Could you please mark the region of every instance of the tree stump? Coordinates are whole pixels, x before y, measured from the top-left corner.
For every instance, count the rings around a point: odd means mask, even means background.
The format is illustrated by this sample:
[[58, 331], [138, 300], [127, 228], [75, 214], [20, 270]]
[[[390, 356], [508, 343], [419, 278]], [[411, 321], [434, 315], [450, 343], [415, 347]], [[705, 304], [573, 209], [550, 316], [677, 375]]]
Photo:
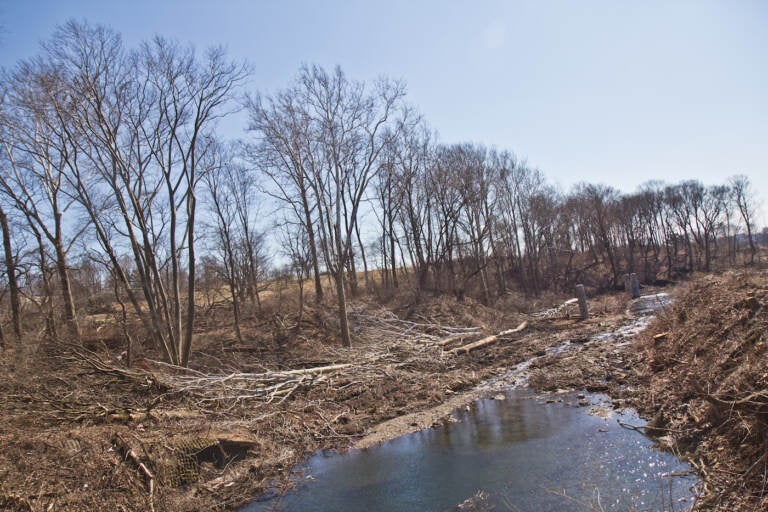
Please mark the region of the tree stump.
[[588, 317], [588, 311], [585, 288], [583, 284], [577, 284], [576, 287], [576, 293], [578, 301], [580, 314], [580, 319], [585, 321]]

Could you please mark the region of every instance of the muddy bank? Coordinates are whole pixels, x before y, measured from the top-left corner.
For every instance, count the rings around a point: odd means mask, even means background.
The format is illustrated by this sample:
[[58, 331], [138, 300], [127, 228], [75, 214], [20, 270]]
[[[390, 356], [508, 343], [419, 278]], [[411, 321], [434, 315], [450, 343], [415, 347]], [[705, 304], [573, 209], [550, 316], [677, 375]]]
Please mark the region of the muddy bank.
[[609, 393], [617, 405], [633, 407], [650, 421], [647, 432], [657, 438], [661, 446], [692, 462], [704, 480], [704, 494], [697, 504], [697, 510], [728, 511], [768, 510], [768, 352], [766, 336], [768, 331], [768, 274], [764, 271], [741, 271], [700, 278], [675, 291], [675, 303], [661, 309], [649, 327], [635, 338], [611, 344], [588, 343], [574, 352], [539, 360], [534, 366], [530, 383], [539, 389], [576, 388]]
[[675, 306], [655, 322], [633, 346], [631, 364], [637, 369], [622, 394], [651, 420], [652, 431], [664, 445], [690, 459], [704, 477], [706, 493], [701, 502], [701, 510], [734, 511], [768, 510], [768, 338], [768, 274], [764, 271], [740, 271], [702, 278], [680, 290]]
[[[357, 343], [351, 350], [343, 350], [317, 336], [298, 336], [281, 346], [260, 344], [225, 351], [227, 360], [222, 364], [222, 342], [212, 334], [209, 344], [195, 354], [192, 374], [167, 368], [148, 360], [127, 372], [105, 341], [87, 344], [84, 350], [53, 344], [41, 344], [30, 352], [26, 368], [11, 372], [10, 357], [1, 363], [8, 378], [0, 383], [0, 508], [25, 511], [53, 507], [58, 510], [230, 510], [277, 484], [288, 483], [291, 468], [319, 449], [346, 449], [372, 432], [371, 443], [434, 424], [460, 403], [473, 399], [478, 383], [500, 379], [516, 364], [547, 354], [548, 348], [588, 338], [625, 321], [622, 296], [593, 299], [591, 320], [580, 323], [562, 311], [551, 318], [505, 313], [469, 301], [459, 303], [442, 300], [413, 307], [404, 319], [376, 305], [358, 304], [352, 312]], [[232, 382], [228, 375], [241, 372], [260, 376], [327, 365], [340, 365], [340, 369], [329, 374], [292, 380], [290, 386], [251, 396], [232, 394], [234, 387], [223, 387], [222, 397], [195, 381], [195, 374], [217, 375], [220, 382]], [[450, 353], [451, 347], [516, 327], [528, 319], [527, 328], [480, 349], [460, 354]], [[441, 332], [442, 325], [472, 328], [443, 346], [436, 342], [456, 334]], [[324, 316], [309, 313], [307, 323], [324, 324]], [[404, 417], [417, 411], [427, 411], [418, 416]], [[382, 423], [400, 417], [388, 427]]]
[[[612, 383], [624, 383], [629, 367], [621, 356], [637, 334], [643, 331], [651, 322], [655, 312], [669, 307], [671, 298], [665, 291], [646, 295], [636, 300], [627, 301], [624, 314], [605, 317], [596, 323], [573, 323], [559, 335], [552, 332], [547, 342], [538, 344], [534, 350], [526, 352], [528, 357], [521, 360], [510, 358], [506, 360], [507, 366], [488, 379], [476, 386], [457, 395], [453, 394], [437, 406], [396, 417], [373, 427], [352, 446], [356, 449], [363, 449], [421, 429], [433, 427], [450, 418], [454, 410], [481, 397], [487, 397], [506, 390], [529, 386], [539, 391], [559, 391], [583, 389], [593, 392], [603, 392], [613, 388]], [[553, 324], [562, 327], [569, 324], [556, 317], [541, 313], [532, 318], [550, 318]], [[526, 340], [519, 340], [513, 343], [523, 344]], [[600, 332], [592, 332], [596, 325]]]

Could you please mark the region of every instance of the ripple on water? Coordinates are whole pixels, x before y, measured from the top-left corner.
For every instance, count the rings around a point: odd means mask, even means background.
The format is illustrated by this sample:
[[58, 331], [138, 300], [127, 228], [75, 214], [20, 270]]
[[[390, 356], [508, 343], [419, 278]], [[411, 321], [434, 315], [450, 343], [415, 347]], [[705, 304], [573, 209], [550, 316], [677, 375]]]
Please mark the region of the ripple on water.
[[[690, 474], [690, 467], [670, 454], [654, 449], [652, 441], [634, 430], [621, 427], [614, 417], [605, 418], [588, 413], [590, 407], [578, 407], [578, 394], [561, 394], [556, 397], [563, 402], [547, 403], [549, 395], [537, 395], [526, 388], [505, 392], [505, 400], [482, 399], [455, 412], [455, 422], [402, 437], [367, 450], [314, 455], [303, 468], [303, 476], [295, 491], [282, 497], [251, 504], [241, 510], [255, 512], [271, 510], [298, 511], [321, 511], [412, 512], [458, 510], [455, 506], [482, 490], [486, 507], [495, 506], [494, 510], [550, 512], [585, 510], [598, 505], [607, 511], [644, 511], [685, 510], [693, 497], [692, 488], [696, 481]], [[632, 411], [623, 411], [617, 418], [625, 423], [639, 426], [643, 423]], [[586, 399], [599, 407], [610, 406], [601, 395], [587, 395]]]

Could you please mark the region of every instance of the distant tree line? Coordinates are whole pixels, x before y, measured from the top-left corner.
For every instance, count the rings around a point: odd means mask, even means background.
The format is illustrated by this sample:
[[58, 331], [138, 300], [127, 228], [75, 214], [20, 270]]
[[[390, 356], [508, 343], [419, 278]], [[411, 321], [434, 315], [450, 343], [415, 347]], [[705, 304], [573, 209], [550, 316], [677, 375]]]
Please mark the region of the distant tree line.
[[[37, 55], [3, 72], [0, 81], [0, 223], [3, 239], [3, 303], [9, 305], [0, 340], [12, 337], [20, 345], [24, 331], [22, 310], [32, 308], [43, 321], [47, 337], [80, 337], [79, 312], [95, 294], [110, 293], [118, 304], [128, 350], [137, 337], [156, 346], [172, 364], [188, 365], [198, 309], [204, 301], [231, 303], [233, 329], [240, 342], [243, 308], [261, 307], [260, 293], [271, 270], [267, 247], [282, 247], [283, 272], [299, 283], [299, 327], [308, 283], [318, 304], [332, 294], [343, 345], [353, 343], [347, 313], [348, 298], [373, 289], [411, 289], [415, 292], [472, 296], [489, 305], [513, 289], [532, 294], [569, 288], [578, 281], [602, 290], [620, 286], [624, 272], [637, 272], [645, 282], [665, 279], [718, 264], [753, 263], [757, 255], [754, 194], [746, 177], [736, 175], [722, 185], [706, 186], [694, 180], [671, 185], [651, 181], [630, 195], [603, 185], [581, 184], [564, 194], [548, 183], [543, 173], [508, 152], [473, 144], [442, 145], [407, 101], [404, 84], [382, 78], [370, 84], [351, 80], [339, 69], [304, 66], [290, 86], [273, 94], [242, 94], [250, 66], [230, 61], [220, 47], [202, 53], [160, 37], [128, 49], [114, 30], [73, 21], [59, 28]], [[247, 136], [241, 141], [224, 141], [217, 132], [217, 120], [243, 107], [248, 115]], [[128, 318], [138, 318], [143, 331], [128, 329]]]

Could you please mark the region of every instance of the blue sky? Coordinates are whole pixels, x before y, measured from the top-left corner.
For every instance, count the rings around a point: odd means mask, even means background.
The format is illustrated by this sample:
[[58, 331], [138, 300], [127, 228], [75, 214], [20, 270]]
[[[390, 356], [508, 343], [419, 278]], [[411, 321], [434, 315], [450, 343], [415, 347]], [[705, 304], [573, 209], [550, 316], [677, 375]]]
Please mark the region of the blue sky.
[[[35, 52], [40, 41], [50, 36], [55, 26], [73, 17], [112, 26], [132, 45], [157, 33], [194, 43], [198, 48], [223, 43], [234, 58], [250, 60], [255, 70], [249, 89], [269, 92], [288, 84], [302, 63], [339, 64], [351, 78], [370, 79], [382, 74], [407, 81], [410, 102], [419, 108], [444, 142], [472, 141], [509, 149], [544, 171], [552, 181], [566, 189], [578, 181], [602, 182], [629, 192], [651, 178], [670, 182], [694, 177], [708, 184], [723, 182], [730, 174], [748, 174], [763, 200], [768, 198], [768, 1], [589, 1], [388, 1], [384, 2], [322, 1], [211, 1], [193, 0], [71, 1], [0, 0], [0, 65], [9, 66]], [[245, 121], [235, 118], [223, 126], [229, 136], [241, 137]]]

